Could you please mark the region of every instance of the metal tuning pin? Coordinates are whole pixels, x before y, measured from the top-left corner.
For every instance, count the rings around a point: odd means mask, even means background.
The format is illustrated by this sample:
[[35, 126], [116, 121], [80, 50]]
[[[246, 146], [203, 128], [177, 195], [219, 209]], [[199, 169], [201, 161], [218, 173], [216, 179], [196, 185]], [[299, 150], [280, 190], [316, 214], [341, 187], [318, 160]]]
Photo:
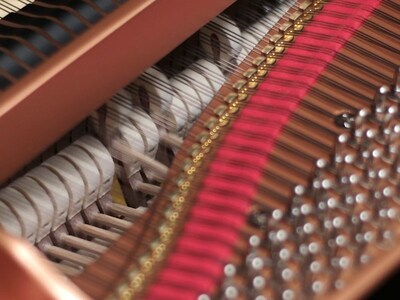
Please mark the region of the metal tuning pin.
[[350, 144], [357, 149], [358, 149], [362, 139], [364, 135], [364, 130], [365, 126], [364, 125], [370, 113], [369, 109], [360, 109], [354, 119], [354, 125], [352, 129], [351, 130], [351, 139]]
[[390, 87], [386, 85], [382, 85], [377, 91], [372, 105], [372, 117], [377, 121], [381, 123], [384, 121], [384, 116], [385, 116], [388, 103], [387, 99], [387, 95], [390, 91]]
[[344, 166], [349, 159], [354, 159], [353, 155], [354, 154], [350, 153], [354, 151], [349, 152], [350, 148], [348, 145], [348, 141], [349, 142], [351, 137], [350, 137], [349, 133], [343, 133], [338, 136], [335, 144], [335, 148], [330, 160], [330, 169], [338, 171], [337, 172], [337, 176], [340, 176], [344, 168]]
[[239, 295], [239, 292], [237, 288], [235, 283], [234, 278], [237, 272], [236, 267], [232, 264], [226, 264], [224, 268], [225, 280], [223, 286], [224, 284], [224, 294], [222, 298], [223, 299], [237, 299]]
[[347, 129], [349, 129], [353, 128], [355, 119], [353, 114], [346, 112], [336, 116], [334, 121], [337, 126]]

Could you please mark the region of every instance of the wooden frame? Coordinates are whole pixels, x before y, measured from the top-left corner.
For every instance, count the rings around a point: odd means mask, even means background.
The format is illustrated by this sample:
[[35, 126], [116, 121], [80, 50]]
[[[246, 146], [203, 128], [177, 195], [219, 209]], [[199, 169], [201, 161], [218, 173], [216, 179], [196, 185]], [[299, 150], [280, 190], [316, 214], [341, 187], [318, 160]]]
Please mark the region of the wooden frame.
[[0, 95], [0, 183], [3, 182], [83, 119], [113, 95], [117, 90], [125, 85], [179, 44], [235, 0], [198, 0], [194, 1], [180, 0], [141, 0], [127, 2], [27, 75]]

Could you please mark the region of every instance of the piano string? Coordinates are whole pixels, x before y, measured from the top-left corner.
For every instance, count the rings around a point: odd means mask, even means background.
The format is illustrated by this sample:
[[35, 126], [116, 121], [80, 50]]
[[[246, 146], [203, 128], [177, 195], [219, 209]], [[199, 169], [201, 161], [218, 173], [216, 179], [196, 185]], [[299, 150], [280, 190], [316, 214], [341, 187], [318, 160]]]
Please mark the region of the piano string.
[[[312, 70], [297, 70], [295, 65], [310, 61], [308, 57], [283, 52], [293, 43], [293, 50], [315, 52], [312, 63], [321, 68], [326, 66], [325, 56], [331, 56], [330, 49], [293, 42], [293, 23], [305, 14], [311, 18], [310, 7], [318, 12], [323, 3], [274, 3], [256, 1], [237, 5], [216, 18], [180, 47], [117, 94], [74, 132], [74, 142], [69, 146], [70, 136], [58, 142], [55, 156], [47, 159], [0, 191], [2, 227], [15, 235], [25, 237], [53, 260], [55, 266], [70, 277], [78, 277], [132, 226], [143, 225], [143, 214], [169, 215], [159, 203], [162, 184], [177, 184], [168, 175], [169, 168], [174, 165], [173, 156], [182, 154], [186, 139], [198, 139], [199, 135], [191, 126], [213, 129], [224, 121], [227, 109], [239, 109], [242, 105], [233, 106], [226, 94], [218, 93], [221, 87], [234, 86], [241, 95], [271, 97], [272, 90], [256, 90], [277, 60], [284, 56], [293, 66], [280, 66], [280, 71], [307, 77], [315, 76]], [[389, 9], [399, 7], [394, 1], [385, 1], [346, 44], [309, 92], [280, 135], [270, 156], [270, 163], [263, 171], [249, 216], [249, 224], [244, 227], [240, 243], [249, 245], [238, 249], [223, 269], [225, 278], [215, 296], [228, 299], [271, 296], [292, 299], [305, 297], [344, 287], [339, 269], [369, 263], [371, 258], [364, 251], [372, 243], [394, 239], [393, 233], [386, 227], [377, 233], [374, 223], [397, 219], [397, 209], [389, 205], [395, 196], [396, 182], [381, 186], [389, 177], [397, 178], [397, 168], [375, 170], [381, 162], [398, 164], [397, 143], [400, 124], [396, 123], [398, 104], [398, 72], [391, 83], [392, 74], [399, 62], [395, 28], [396, 16]], [[301, 35], [331, 43], [344, 44], [346, 37], [309, 32]], [[349, 38], [354, 28], [349, 25], [334, 26], [328, 22], [313, 22], [324, 29], [345, 32]], [[287, 80], [267, 76], [268, 84], [282, 86], [287, 85]], [[299, 268], [305, 268], [310, 264], [312, 275], [304, 279], [298, 278]], [[337, 1], [338, 5], [355, 10], [360, 8], [356, 2]], [[327, 17], [346, 20], [348, 15], [328, 10]], [[12, 12], [17, 6], [5, 2], [0, 5], [4, 12]], [[190, 151], [194, 157], [207, 154], [193, 144]], [[353, 200], [345, 198], [355, 190], [354, 185], [363, 190]], [[254, 68], [256, 59], [269, 63], [268, 68]], [[322, 250], [332, 260], [328, 262], [316, 254]], [[328, 275], [319, 273], [327, 263], [331, 264]], [[302, 87], [301, 81], [292, 81], [289, 88]], [[358, 250], [358, 256], [346, 248], [349, 244]], [[210, 138], [199, 136], [203, 144], [210, 144]], [[384, 207], [375, 207], [376, 199], [384, 201]], [[285, 101], [286, 93], [272, 95]], [[238, 74], [243, 74], [249, 81], [237, 80]], [[279, 21], [279, 28], [264, 36]], [[383, 86], [372, 96], [377, 86], [385, 83], [392, 86]], [[198, 297], [205, 300], [212, 296], [205, 293]], [[251, 287], [244, 283], [243, 278], [252, 280]], [[357, 220], [348, 217], [357, 210]], [[272, 106], [268, 108], [279, 112], [282, 108]], [[197, 176], [204, 177], [203, 171], [196, 171]], [[197, 117], [202, 113], [214, 118]], [[253, 53], [263, 53], [260, 60]], [[96, 295], [92, 286], [89, 294]], [[366, 62], [365, 57], [372, 58], [372, 62]], [[120, 203], [112, 202], [116, 197]], [[337, 92], [339, 86], [344, 90]]]

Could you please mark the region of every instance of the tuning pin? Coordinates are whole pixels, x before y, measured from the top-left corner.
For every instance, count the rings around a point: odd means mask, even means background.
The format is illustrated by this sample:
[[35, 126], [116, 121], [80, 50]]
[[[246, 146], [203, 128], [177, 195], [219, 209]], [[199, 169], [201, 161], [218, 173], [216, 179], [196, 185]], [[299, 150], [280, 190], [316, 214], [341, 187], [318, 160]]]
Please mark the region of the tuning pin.
[[290, 215], [289, 219], [292, 226], [297, 227], [302, 221], [304, 217], [313, 212], [314, 208], [314, 200], [306, 194], [305, 196], [306, 190], [303, 185], [297, 185], [293, 190], [293, 195], [291, 203]]
[[268, 225], [268, 221], [269, 217], [267, 212], [258, 209], [254, 209], [249, 213], [248, 218], [248, 223], [252, 226], [256, 228], [266, 230]]
[[374, 198], [377, 199], [373, 202], [375, 210], [378, 211], [378, 214], [380, 218], [382, 218], [395, 219], [397, 215], [396, 210], [391, 210], [390, 203], [389, 204], [390, 201], [393, 197], [395, 192], [395, 188], [387, 184], [387, 181], [382, 181], [382, 184], [378, 187], [374, 193]]
[[335, 185], [335, 176], [328, 168], [328, 162], [324, 159], [319, 159], [316, 163], [315, 173], [314, 178], [311, 183], [311, 185], [309, 189], [313, 198], [317, 199], [322, 199], [327, 192], [332, 189]]
[[353, 128], [355, 119], [354, 115], [350, 113], [345, 112], [336, 116], [334, 121], [337, 126], [347, 129], [349, 129]]
[[312, 292], [318, 295], [325, 293], [329, 286], [329, 276], [325, 275], [312, 282], [311, 286]]
[[[257, 292], [261, 293], [263, 289], [266, 285], [267, 284], [266, 280], [263, 276], [257, 275], [259, 276], [255, 276], [252, 281], [252, 286]], [[260, 297], [259, 299], [261, 299]]]
[[362, 184], [367, 188], [374, 188], [380, 181], [385, 179], [389, 176], [390, 172], [388, 168], [384, 166], [379, 168], [381, 161], [382, 153], [383, 153], [382, 149], [376, 148], [370, 150], [369, 155], [365, 169], [363, 171]]
[[314, 256], [309, 265], [309, 269], [304, 273], [306, 277], [306, 281], [307, 287], [311, 288], [311, 292], [317, 294], [321, 294], [328, 288], [330, 279], [329, 273], [325, 271], [329, 269], [328, 264], [328, 258], [324, 255], [318, 254]]
[[335, 146], [335, 150], [332, 156], [331, 155], [330, 168], [336, 172], [339, 177], [342, 172], [344, 164], [348, 162], [350, 160], [354, 160], [354, 155], [351, 150], [349, 153], [350, 148], [349, 150], [348, 142], [350, 141], [350, 137], [349, 133], [343, 133], [338, 136]]
[[377, 91], [375, 95], [373, 104], [372, 105], [372, 116], [376, 121], [380, 122], [380, 123], [384, 121], [384, 118], [386, 113], [387, 99], [387, 95], [390, 91], [390, 87], [386, 85], [382, 85]]
[[225, 288], [224, 297], [223, 299], [229, 299], [229, 300], [233, 299], [237, 299], [239, 295], [239, 293], [238, 288], [234, 285], [230, 285]]
[[327, 161], [323, 159], [318, 159], [320, 160], [317, 160], [315, 168], [314, 173], [313, 179], [311, 183], [310, 189], [314, 191], [316, 190], [320, 190], [322, 187], [322, 178], [323, 171], [327, 165]]
[[334, 283], [335, 288], [337, 289], [341, 289], [345, 287], [345, 283], [347, 283], [342, 279], [340, 278], [340, 274], [344, 271], [350, 268], [354, 265], [354, 254], [348, 249], [340, 247], [338, 250], [336, 255], [331, 260], [331, 265], [334, 269], [335, 277], [337, 278]]
[[351, 134], [350, 144], [357, 149], [358, 149], [364, 135], [364, 125], [370, 113], [369, 109], [363, 108], [358, 112], [354, 119], [354, 126], [352, 127]]
[[305, 217], [303, 223], [301, 227], [297, 227], [299, 228], [295, 231], [299, 231], [296, 233], [303, 233], [304, 236], [308, 236], [312, 235], [319, 230], [320, 225], [321, 227], [320, 220], [314, 215], [312, 216]]
[[211, 300], [210, 296], [207, 294], [200, 294], [197, 299], [198, 300]]
[[264, 260], [254, 252], [247, 255], [246, 259], [248, 267], [251, 271], [252, 272], [259, 272], [264, 266]]
[[333, 182], [337, 188], [341, 189], [351, 181], [354, 181], [355, 177], [357, 174], [356, 170], [352, 167], [359, 157], [361, 152], [357, 150], [350, 146], [352, 139], [349, 133], [343, 133], [338, 136], [335, 146], [335, 151], [331, 156], [330, 165], [329, 167], [334, 176]]
[[231, 264], [226, 264], [224, 268], [225, 281], [224, 284], [225, 287], [224, 292], [224, 299], [235, 299], [239, 296], [239, 292], [234, 281], [234, 278], [237, 272], [235, 265]]
[[399, 149], [400, 124], [394, 124], [393, 126], [389, 126], [385, 128], [384, 128], [383, 132], [384, 148], [384, 152], [382, 158], [387, 162], [391, 164], [392, 164], [396, 157]]
[[281, 298], [285, 300], [293, 300], [297, 298], [297, 296], [295, 290], [291, 289], [285, 289], [282, 293]]
[[368, 149], [369, 149], [370, 145], [375, 142], [375, 139], [378, 134], [378, 130], [377, 129], [373, 127], [369, 127], [364, 130], [361, 141], [360, 148], [361, 150]]
[[377, 166], [380, 161], [383, 154], [383, 149], [377, 147], [372, 149], [371, 148], [370, 154], [371, 152], [369, 163], [369, 168], [373, 169]]
[[389, 129], [390, 132], [390, 128], [394, 126], [397, 122], [398, 112], [398, 105], [390, 101], [390, 102], [387, 107], [382, 121], [380, 125], [379, 126], [378, 139], [377, 139], [379, 143], [386, 144], [388, 141], [388, 137], [387, 133]]

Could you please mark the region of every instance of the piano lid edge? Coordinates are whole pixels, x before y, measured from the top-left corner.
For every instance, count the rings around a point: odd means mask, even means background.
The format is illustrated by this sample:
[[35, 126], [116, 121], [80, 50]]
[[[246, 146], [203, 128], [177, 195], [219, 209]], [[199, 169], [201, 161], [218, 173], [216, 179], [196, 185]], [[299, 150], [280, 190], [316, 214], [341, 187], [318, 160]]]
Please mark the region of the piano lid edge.
[[66, 280], [63, 274], [58, 271], [40, 252], [31, 245], [25, 241], [10, 235], [0, 229], [0, 266], [2, 271], [0, 274], [0, 279], [2, 283], [0, 286], [0, 299], [41, 299], [45, 300], [64, 299], [89, 300], [90, 298], [81, 291], [74, 285]]
[[[3, 182], [83, 119], [92, 111], [109, 99], [111, 95], [157, 61], [221, 11], [234, 2], [233, 0], [216, 0], [192, 1], [178, 0], [162, 1], [144, 0], [142, 1], [130, 1], [118, 8], [95, 26], [83, 34], [0, 95], [0, 166], [0, 183]], [[134, 55], [138, 58], [131, 59]]]

